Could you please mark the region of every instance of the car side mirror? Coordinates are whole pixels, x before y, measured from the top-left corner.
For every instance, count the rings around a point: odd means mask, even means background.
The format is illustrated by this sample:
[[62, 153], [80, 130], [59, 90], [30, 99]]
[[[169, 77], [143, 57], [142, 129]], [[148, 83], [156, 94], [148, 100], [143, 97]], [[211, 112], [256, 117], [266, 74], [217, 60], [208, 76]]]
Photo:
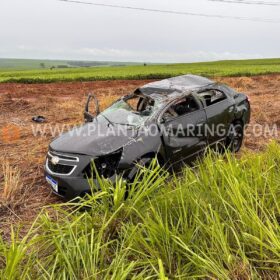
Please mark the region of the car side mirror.
[[[96, 116], [98, 116], [100, 112], [98, 99], [96, 97], [94, 94], [89, 94], [88, 97], [85, 108], [84, 112], [84, 116], [85, 122], [92, 122]], [[94, 104], [94, 109], [96, 109], [92, 111], [90, 108], [92, 103], [91, 102], [93, 98]]]

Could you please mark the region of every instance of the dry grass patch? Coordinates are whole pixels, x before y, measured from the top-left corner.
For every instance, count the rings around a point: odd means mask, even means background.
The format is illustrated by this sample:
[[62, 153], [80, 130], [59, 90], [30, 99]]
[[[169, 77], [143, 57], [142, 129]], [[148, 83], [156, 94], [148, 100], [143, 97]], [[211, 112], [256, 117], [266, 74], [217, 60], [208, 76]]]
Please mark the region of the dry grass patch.
[[12, 166], [8, 160], [4, 158], [2, 165], [2, 174], [0, 178], [1, 183], [0, 206], [1, 207], [5, 206], [13, 209], [19, 205], [24, 198], [24, 196], [20, 195], [21, 193], [22, 185], [21, 178], [21, 174], [20, 170], [16, 167]]

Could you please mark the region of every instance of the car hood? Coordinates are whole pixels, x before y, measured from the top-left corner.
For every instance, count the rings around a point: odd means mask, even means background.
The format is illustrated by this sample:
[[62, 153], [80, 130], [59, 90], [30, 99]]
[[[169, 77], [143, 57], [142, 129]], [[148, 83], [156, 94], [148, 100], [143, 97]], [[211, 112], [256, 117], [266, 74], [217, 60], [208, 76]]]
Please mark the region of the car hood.
[[132, 141], [137, 135], [137, 129], [127, 126], [112, 124], [105, 120], [103, 121], [95, 121], [91, 123], [84, 124], [83, 126], [76, 128], [68, 132], [63, 134], [54, 140], [50, 145], [50, 149], [58, 152], [74, 154], [81, 154], [93, 156], [99, 156], [108, 154], [117, 150]]

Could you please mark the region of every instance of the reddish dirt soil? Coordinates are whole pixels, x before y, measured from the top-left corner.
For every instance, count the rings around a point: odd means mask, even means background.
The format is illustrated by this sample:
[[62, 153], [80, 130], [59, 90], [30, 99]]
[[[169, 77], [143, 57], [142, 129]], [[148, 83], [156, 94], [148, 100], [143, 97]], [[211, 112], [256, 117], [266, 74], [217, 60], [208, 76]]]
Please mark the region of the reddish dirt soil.
[[[7, 202], [3, 194], [4, 178], [1, 165], [0, 169], [0, 230], [5, 237], [11, 224], [26, 223], [32, 222], [43, 206], [63, 201], [53, 195], [43, 176], [43, 167], [48, 146], [52, 138], [51, 133], [47, 131], [45, 135], [34, 136], [31, 126], [35, 124], [31, 120], [34, 115], [42, 115], [46, 117], [48, 125], [75, 125], [83, 122], [82, 114], [87, 94], [94, 91], [101, 103], [102, 110], [119, 97], [127, 94], [136, 88], [150, 81], [113, 81], [37, 84], [33, 85], [25, 84], [0, 84], [0, 149], [1, 153], [0, 158], [1, 162], [8, 162], [14, 167], [18, 168], [20, 175], [20, 183], [17, 194]], [[268, 137], [251, 135], [245, 139], [245, 148], [257, 151], [263, 149], [270, 140], [274, 138], [279, 142], [280, 132], [280, 96], [279, 92], [280, 84], [280, 75], [269, 75], [263, 76], [232, 78], [217, 78], [216, 80], [225, 83], [239, 91], [247, 94], [251, 100], [252, 110], [252, 117], [251, 124], [267, 125], [272, 126], [277, 125], [279, 130], [273, 135]], [[253, 129], [249, 127], [248, 132], [252, 135]], [[42, 125], [34, 125], [38, 128], [42, 128]]]

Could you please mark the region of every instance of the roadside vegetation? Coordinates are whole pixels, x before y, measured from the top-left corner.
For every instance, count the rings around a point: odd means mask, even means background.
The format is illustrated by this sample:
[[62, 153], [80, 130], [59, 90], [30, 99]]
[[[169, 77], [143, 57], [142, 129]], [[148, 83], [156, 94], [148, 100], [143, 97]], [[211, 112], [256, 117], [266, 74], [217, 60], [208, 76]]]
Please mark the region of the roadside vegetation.
[[[280, 146], [273, 141], [263, 153], [244, 152], [240, 159], [230, 154], [220, 155], [209, 153], [202, 162], [193, 169], [186, 167], [181, 174], [173, 175], [162, 170], [154, 161], [149, 169], [142, 169], [127, 193], [127, 183], [120, 178], [114, 187], [109, 181], [99, 178], [101, 190], [95, 191], [93, 195], [78, 203], [69, 203], [45, 208], [35, 221], [29, 232], [22, 237], [20, 230], [12, 229], [10, 240], [0, 239], [0, 279], [174, 279], [279, 279], [280, 273], [280, 156]], [[95, 185], [91, 181], [93, 190]]]
[[111, 66], [117, 66], [134, 65], [138, 65], [141, 63], [125, 62], [102, 61], [85, 61], [63, 60], [48, 60], [40, 59], [42, 60], [36, 59], [18, 59], [0, 58], [0, 69], [9, 69], [10, 71], [17, 70], [48, 69], [57, 69], [55, 68], [62, 69], [66, 68], [87, 67], [95, 67], [100, 66], [104, 67]]
[[0, 178], [1, 185], [0, 188], [1, 193], [0, 194], [0, 211], [2, 207], [3, 208], [9, 208], [11, 211], [24, 201], [24, 194], [22, 191], [21, 175], [20, 171], [17, 167], [13, 167], [8, 160], [2, 157], [1, 158], [2, 168]]
[[46, 83], [62, 81], [86, 81], [109, 80], [129, 79], [133, 80], [142, 79], [159, 79], [191, 73], [208, 77], [244, 76], [251, 76], [255, 75], [280, 73], [280, 59], [262, 59], [260, 60], [219, 61], [215, 62], [195, 63], [183, 64], [149, 65], [119, 66], [93, 67], [82, 68], [76, 67], [72, 68], [54, 69], [20, 70], [0, 69], [0, 82], [37, 83]]

